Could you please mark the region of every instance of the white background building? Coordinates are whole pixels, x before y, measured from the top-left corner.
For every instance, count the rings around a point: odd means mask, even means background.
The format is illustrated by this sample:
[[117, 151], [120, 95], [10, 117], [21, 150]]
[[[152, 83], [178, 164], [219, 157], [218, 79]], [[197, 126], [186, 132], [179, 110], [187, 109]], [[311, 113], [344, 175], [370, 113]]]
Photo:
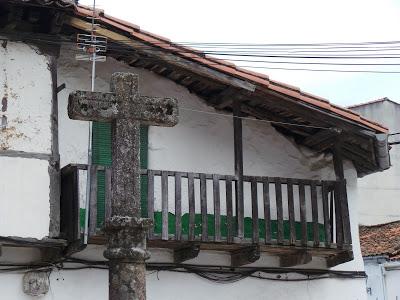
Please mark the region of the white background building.
[[[360, 224], [367, 225], [372, 225], [385, 223], [400, 220], [400, 206], [399, 202], [400, 190], [399, 181], [400, 183], [400, 150], [399, 145], [392, 145], [390, 152], [391, 164], [391, 168], [387, 170], [359, 179], [359, 197], [364, 200], [360, 202], [359, 213]], [[392, 134], [400, 132], [400, 105], [392, 100], [385, 98], [350, 107], [350, 109], [370, 119], [385, 125], [389, 128], [389, 132]], [[394, 135], [389, 138], [389, 142], [399, 141], [400, 135]]]

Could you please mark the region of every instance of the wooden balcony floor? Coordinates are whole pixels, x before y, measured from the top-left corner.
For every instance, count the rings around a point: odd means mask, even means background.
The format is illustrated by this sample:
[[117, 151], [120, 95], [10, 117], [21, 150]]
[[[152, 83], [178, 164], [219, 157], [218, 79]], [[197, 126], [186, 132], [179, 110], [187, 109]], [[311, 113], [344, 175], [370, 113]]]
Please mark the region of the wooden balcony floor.
[[[186, 236], [182, 236], [183, 240], [179, 241], [171, 239], [167, 240], [163, 240], [160, 235], [154, 234], [152, 239], [148, 239], [147, 246], [150, 249], [154, 248], [169, 249], [175, 252], [179, 252], [183, 250], [188, 250], [192, 255], [174, 262], [181, 263], [186, 260], [195, 258], [199, 251], [220, 251], [225, 252], [233, 256], [237, 255], [242, 257], [240, 264], [232, 262], [232, 266], [239, 266], [249, 264], [257, 261], [261, 253], [279, 257], [281, 267], [292, 267], [309, 263], [314, 258], [323, 258], [326, 262], [326, 267], [330, 268], [335, 266], [352, 260], [353, 256], [352, 250], [349, 246], [339, 249], [334, 245], [325, 246], [323, 242], [317, 247], [314, 247], [313, 242], [309, 241], [306, 246], [298, 240], [291, 244], [286, 240], [279, 245], [275, 239], [268, 244], [261, 242], [257, 244], [252, 243], [251, 239], [246, 238], [242, 240], [234, 239], [234, 243], [227, 243], [225, 239], [220, 242], [202, 242], [201, 240], [191, 241], [187, 241]], [[106, 245], [106, 239], [104, 235], [98, 234], [89, 239], [89, 244]], [[211, 236], [208, 240], [212, 240]], [[195, 255], [192, 254], [195, 250]]]

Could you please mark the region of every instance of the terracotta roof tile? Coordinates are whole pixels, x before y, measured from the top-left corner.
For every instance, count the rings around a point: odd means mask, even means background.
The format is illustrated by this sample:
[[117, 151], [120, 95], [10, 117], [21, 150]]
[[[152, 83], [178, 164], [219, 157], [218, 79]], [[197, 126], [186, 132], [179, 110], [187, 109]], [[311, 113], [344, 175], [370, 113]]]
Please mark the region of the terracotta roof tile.
[[140, 30], [141, 32], [153, 37], [157, 38], [157, 39], [162, 41], [164, 42], [171, 43], [171, 40], [167, 38], [157, 34], [151, 33], [142, 29]]
[[140, 26], [137, 25], [129, 22], [107, 14], [103, 13], [103, 16], [108, 19], [113, 20], [113, 21], [121, 24], [122, 25], [127, 26], [125, 27], [130, 27], [136, 30], [140, 30]]
[[360, 232], [360, 240], [362, 255], [364, 256], [368, 256], [387, 255], [391, 259], [400, 258], [400, 221], [396, 221], [394, 222], [371, 226], [360, 226], [359, 230]]
[[[236, 66], [232, 63], [211, 57], [207, 56], [200, 51], [187, 47], [173, 43], [168, 39], [143, 30], [138, 26], [129, 22], [107, 15], [100, 11], [99, 14], [100, 21], [104, 23], [124, 31], [131, 36], [144, 42], [176, 54], [229, 75], [251, 82], [261, 87], [270, 89], [282, 94], [326, 110], [345, 118], [368, 127], [377, 132], [387, 133], [388, 129], [381, 125], [368, 120], [349, 110], [330, 103], [326, 99], [303, 92], [297, 87], [276, 81], [270, 80], [267, 75], [244, 69]], [[89, 17], [93, 14], [90, 8], [80, 5], [75, 5], [75, 12], [78, 16]]]

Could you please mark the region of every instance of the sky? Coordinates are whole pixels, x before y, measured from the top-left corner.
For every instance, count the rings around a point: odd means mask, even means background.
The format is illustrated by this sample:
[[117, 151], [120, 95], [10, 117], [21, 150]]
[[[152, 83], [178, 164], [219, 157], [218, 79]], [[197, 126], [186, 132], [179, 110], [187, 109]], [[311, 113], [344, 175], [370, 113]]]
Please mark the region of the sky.
[[[333, 1], [313, 0], [281, 0], [277, 1], [265, 0], [248, 0], [244, 1], [230, 0], [211, 0], [193, 1], [171, 0], [148, 0], [144, 1], [126, 0], [97, 0], [96, 5], [108, 14], [131, 22], [150, 32], [166, 37], [175, 42], [186, 42], [207, 43], [211, 42], [272, 44], [277, 43], [318, 43], [400, 41], [400, 0], [337, 0]], [[385, 97], [400, 102], [400, 74], [349, 73], [290, 71], [267, 69], [258, 69], [254, 71], [265, 73], [271, 78], [300, 88], [304, 91], [323, 97], [336, 104], [347, 106]], [[350, 67], [354, 69], [366, 69], [400, 71], [400, 58], [384, 61], [399, 64], [393, 67]], [[81, 4], [92, 5], [94, 0], [80, 0]], [[371, 64], [379, 61], [370, 59]]]

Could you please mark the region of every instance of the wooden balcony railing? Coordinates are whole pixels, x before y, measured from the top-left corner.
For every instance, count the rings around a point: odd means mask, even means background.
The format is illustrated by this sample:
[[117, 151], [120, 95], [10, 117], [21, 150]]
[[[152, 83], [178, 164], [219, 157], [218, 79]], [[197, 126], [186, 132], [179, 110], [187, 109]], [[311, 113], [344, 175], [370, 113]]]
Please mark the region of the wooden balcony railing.
[[[238, 200], [235, 192], [238, 181], [235, 176], [213, 174], [152, 170], [142, 170], [142, 215], [153, 220], [154, 224], [149, 231], [148, 236], [149, 242], [154, 240], [179, 243], [187, 242], [240, 245], [281, 245], [308, 248], [351, 249], [351, 240], [349, 216], [345, 181], [325, 181], [272, 177], [244, 176], [243, 182], [244, 190], [243, 205], [237, 205]], [[79, 204], [85, 193], [79, 190], [79, 176], [86, 179], [86, 165], [69, 165], [62, 170], [61, 230], [70, 239], [78, 239], [82, 231], [84, 209]], [[90, 170], [92, 179], [89, 218], [89, 237], [101, 236], [104, 220], [111, 215], [111, 172], [110, 168], [93, 165]], [[239, 237], [237, 229], [241, 223], [244, 230], [243, 237]], [[77, 224], [72, 224], [66, 219], [75, 219]], [[243, 207], [243, 211], [239, 212], [238, 207]]]

